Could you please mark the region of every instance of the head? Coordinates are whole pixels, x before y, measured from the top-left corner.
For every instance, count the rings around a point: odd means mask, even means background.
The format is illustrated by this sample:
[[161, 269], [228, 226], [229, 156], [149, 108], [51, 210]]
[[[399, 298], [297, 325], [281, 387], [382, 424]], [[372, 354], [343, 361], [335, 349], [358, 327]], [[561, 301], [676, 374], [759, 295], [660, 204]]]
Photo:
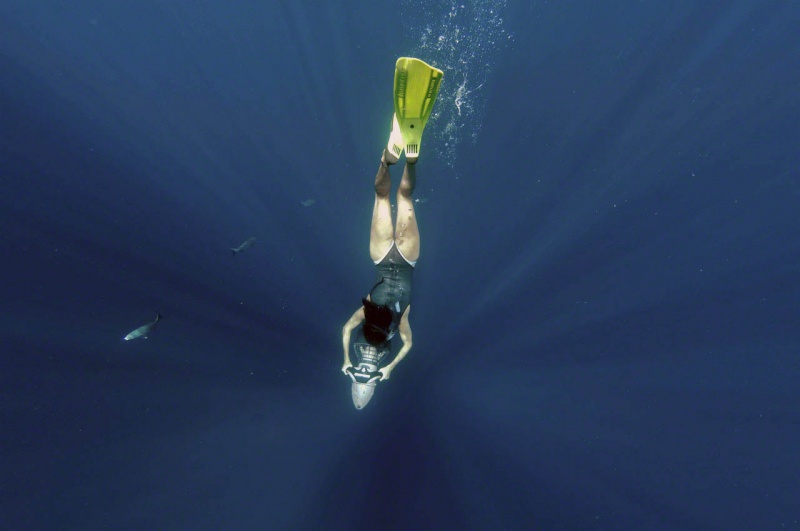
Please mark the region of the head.
[[362, 299], [365, 313], [365, 321], [363, 327], [363, 335], [367, 342], [374, 346], [379, 346], [385, 343], [389, 337], [392, 320], [392, 311], [386, 306], [376, 304], [367, 299]]

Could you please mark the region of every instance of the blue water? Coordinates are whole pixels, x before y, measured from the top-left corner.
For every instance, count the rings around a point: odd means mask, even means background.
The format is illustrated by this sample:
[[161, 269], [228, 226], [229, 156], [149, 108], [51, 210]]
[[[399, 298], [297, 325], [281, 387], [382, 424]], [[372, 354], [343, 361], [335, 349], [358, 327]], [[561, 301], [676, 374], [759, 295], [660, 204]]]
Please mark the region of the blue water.
[[[800, 528], [800, 222], [800, 4], [756, 1], [638, 2], [476, 0], [472, 2], [135, 2], [0, 2], [0, 309], [0, 529], [763, 529]], [[368, 249], [373, 179], [388, 133], [394, 60], [412, 54], [443, 68], [446, 78], [418, 165], [417, 212], [422, 239], [411, 318], [415, 346], [363, 411], [353, 409], [348, 378], [341, 374], [341, 328], [375, 280]], [[123, 343], [123, 336], [158, 313], [165, 317], [150, 339]], [[255, 235], [257, 246], [232, 259], [228, 249]]]

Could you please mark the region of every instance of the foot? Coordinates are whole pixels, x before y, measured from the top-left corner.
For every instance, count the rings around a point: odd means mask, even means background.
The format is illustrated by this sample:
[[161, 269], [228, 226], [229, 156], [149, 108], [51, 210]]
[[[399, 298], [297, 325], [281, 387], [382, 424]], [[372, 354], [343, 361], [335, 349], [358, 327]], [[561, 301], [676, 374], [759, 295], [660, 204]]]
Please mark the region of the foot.
[[403, 151], [403, 141], [396, 115], [393, 115], [392, 129], [388, 143], [383, 155], [382, 160], [387, 165], [398, 163], [399, 158]]

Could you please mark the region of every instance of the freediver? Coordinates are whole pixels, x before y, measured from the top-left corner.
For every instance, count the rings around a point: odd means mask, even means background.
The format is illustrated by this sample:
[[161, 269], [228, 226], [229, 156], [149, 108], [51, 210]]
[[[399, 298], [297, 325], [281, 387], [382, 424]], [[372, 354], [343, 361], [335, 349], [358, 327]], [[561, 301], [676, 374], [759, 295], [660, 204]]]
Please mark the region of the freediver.
[[[341, 370], [352, 379], [352, 399], [357, 410], [365, 407], [372, 397], [378, 381], [388, 380], [396, 366], [405, 358], [412, 346], [412, 333], [409, 318], [414, 269], [420, 254], [420, 235], [414, 208], [413, 192], [416, 184], [416, 163], [418, 159], [423, 129], [432, 109], [443, 76], [442, 72], [417, 59], [400, 57], [397, 62], [395, 73], [395, 113], [388, 145], [384, 150], [374, 183], [375, 195], [370, 234], [370, 256], [377, 269], [377, 281], [342, 329], [344, 360]], [[397, 219], [393, 227], [390, 196], [391, 188], [390, 166], [397, 163], [404, 150], [406, 155], [406, 163], [397, 193]], [[403, 345], [395, 357], [391, 360], [391, 340], [398, 332]], [[354, 367], [349, 356], [352, 331], [359, 328], [353, 347], [359, 363]]]

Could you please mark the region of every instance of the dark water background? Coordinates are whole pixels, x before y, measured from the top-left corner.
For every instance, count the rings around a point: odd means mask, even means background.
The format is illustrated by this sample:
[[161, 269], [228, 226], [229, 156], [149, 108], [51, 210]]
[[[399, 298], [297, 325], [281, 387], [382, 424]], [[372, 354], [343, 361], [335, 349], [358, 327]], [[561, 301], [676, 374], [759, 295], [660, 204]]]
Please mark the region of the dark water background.
[[[451, 166], [437, 155], [444, 128], [428, 129], [418, 171], [422, 244], [413, 304], [414, 349], [364, 411], [354, 411], [341, 365], [340, 329], [373, 281], [367, 248], [373, 177], [387, 131], [394, 60], [415, 50], [394, 2], [4, 1], [0, 6], [0, 528], [9, 529], [769, 529], [800, 528], [800, 330], [798, 326], [800, 262], [800, 6], [795, 2], [739, 1], [497, 2], [512, 40], [496, 49], [492, 74], [478, 95], [486, 104], [476, 145], [463, 141]], [[147, 341], [122, 343], [121, 337], [160, 311], [165, 319]], [[227, 250], [252, 235], [260, 239], [255, 249], [233, 259]]]

